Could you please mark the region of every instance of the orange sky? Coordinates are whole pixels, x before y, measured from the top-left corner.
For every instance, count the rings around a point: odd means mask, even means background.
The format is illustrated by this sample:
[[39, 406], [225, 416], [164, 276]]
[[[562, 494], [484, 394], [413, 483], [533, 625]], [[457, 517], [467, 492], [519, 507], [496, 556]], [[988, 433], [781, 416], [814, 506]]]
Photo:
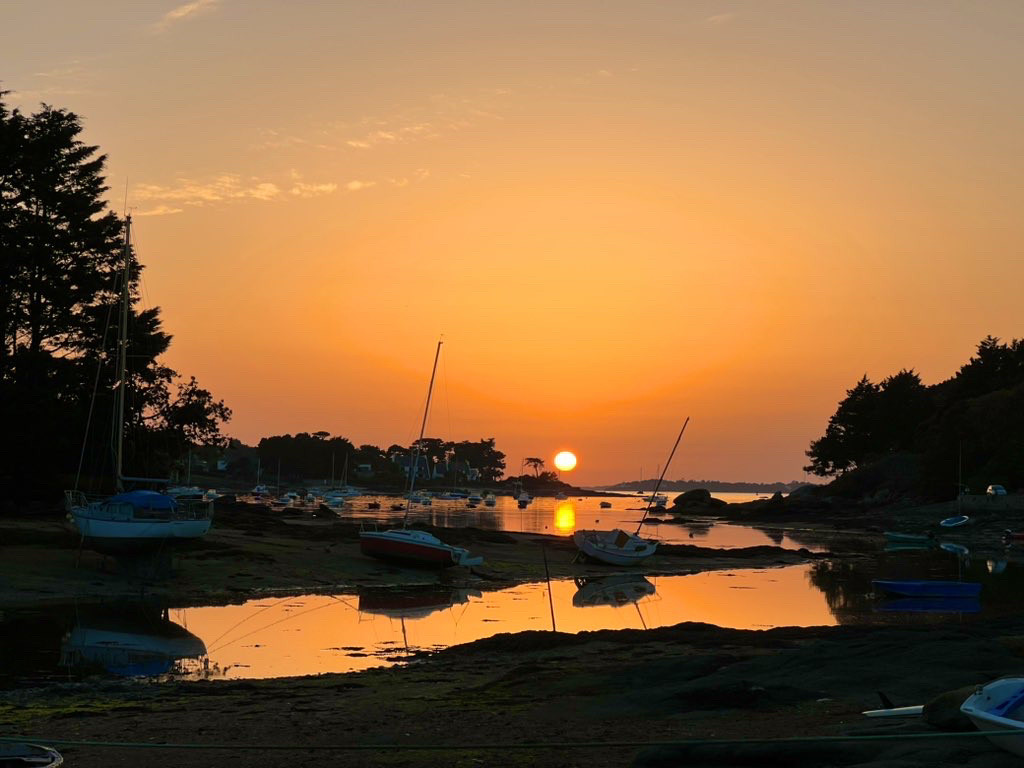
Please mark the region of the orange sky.
[[1021, 336], [1022, 104], [1024, 7], [1014, 0], [980, 3], [864, 2], [416, 2], [281, 3], [253, 0], [22, 2], [5, 3], [0, 38], [8, 100], [29, 110], [42, 100], [77, 111], [86, 118], [86, 138], [108, 152], [111, 197], [120, 209], [126, 177], [149, 304], [158, 304], [175, 341], [167, 363], [211, 389], [235, 411], [229, 432], [251, 443], [266, 434], [321, 430], [382, 446], [415, 438], [436, 338], [446, 341], [429, 434], [456, 440], [494, 436], [515, 471], [521, 459], [572, 448], [581, 459], [573, 479], [585, 485], [655, 474], [686, 415], [694, 419], [668, 476], [772, 481], [800, 478], [807, 443], [821, 433], [840, 396], [865, 372], [876, 379], [912, 366], [930, 383], [950, 375], [984, 335]]

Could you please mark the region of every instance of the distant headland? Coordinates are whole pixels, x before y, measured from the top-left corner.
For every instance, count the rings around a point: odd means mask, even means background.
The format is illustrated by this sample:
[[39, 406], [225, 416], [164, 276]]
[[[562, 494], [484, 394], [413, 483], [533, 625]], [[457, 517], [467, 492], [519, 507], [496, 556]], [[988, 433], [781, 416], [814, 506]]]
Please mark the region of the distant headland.
[[[767, 483], [719, 481], [711, 480], [689, 480], [682, 479], [671, 481], [663, 481], [660, 487], [660, 491], [686, 491], [696, 489], [705, 489], [712, 492], [758, 493], [773, 494], [777, 492], [788, 493], [799, 487], [812, 484], [806, 481], [798, 481]], [[615, 491], [652, 491], [658, 483], [656, 479], [625, 481], [612, 485], [598, 487], [597, 490]]]

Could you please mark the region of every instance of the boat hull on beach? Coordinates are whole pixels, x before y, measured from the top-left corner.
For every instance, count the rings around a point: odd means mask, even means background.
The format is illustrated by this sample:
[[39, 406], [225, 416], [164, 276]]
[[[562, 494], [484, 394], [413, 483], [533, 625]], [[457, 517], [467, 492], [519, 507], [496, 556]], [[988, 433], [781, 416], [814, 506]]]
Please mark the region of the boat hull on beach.
[[445, 544], [436, 537], [426, 532], [412, 529], [394, 529], [381, 531], [360, 531], [360, 549], [363, 554], [380, 559], [425, 568], [441, 568], [480, 565], [483, 561], [483, 557], [472, 557], [466, 549]]
[[574, 542], [580, 551], [589, 558], [612, 565], [627, 566], [639, 564], [654, 553], [657, 547], [657, 541], [643, 539], [620, 529], [608, 530], [578, 530], [573, 535]]
[[76, 528], [87, 545], [100, 552], [112, 554], [143, 552], [160, 548], [177, 541], [196, 539], [205, 535], [212, 525], [211, 502], [178, 500], [163, 494], [145, 491], [137, 491], [117, 495], [101, 501], [87, 501], [82, 494], [68, 496], [69, 513]]
[[969, 718], [980, 731], [1007, 731], [1007, 736], [987, 736], [990, 742], [1002, 749], [1015, 755], [1024, 757], [1024, 685], [1024, 678], [1018, 677], [1001, 678], [979, 688], [961, 705], [961, 712]]

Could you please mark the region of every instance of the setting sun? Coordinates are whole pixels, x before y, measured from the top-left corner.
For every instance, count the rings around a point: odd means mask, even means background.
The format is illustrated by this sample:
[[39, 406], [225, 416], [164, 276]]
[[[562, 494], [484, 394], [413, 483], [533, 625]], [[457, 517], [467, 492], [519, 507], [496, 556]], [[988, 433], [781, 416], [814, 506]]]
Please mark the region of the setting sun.
[[577, 466], [577, 458], [572, 452], [566, 451], [562, 451], [557, 454], [554, 459], [554, 464], [557, 469], [561, 471], [571, 471]]

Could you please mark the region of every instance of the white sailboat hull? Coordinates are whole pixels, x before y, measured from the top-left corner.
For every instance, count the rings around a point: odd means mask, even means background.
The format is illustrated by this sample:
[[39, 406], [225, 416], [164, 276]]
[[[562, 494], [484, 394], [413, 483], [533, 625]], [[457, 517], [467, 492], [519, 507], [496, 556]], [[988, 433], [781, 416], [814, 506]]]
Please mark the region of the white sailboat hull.
[[655, 553], [658, 542], [641, 538], [633, 534], [627, 533], [619, 529], [609, 531], [595, 530], [578, 530], [573, 534], [574, 541], [580, 551], [591, 558], [612, 565], [628, 566], [638, 564]]
[[1024, 736], [1020, 735], [1024, 728], [1024, 677], [999, 679], [979, 689], [962, 704], [961, 710], [975, 725], [980, 731], [1007, 731], [1007, 736], [988, 736], [989, 741], [1007, 752], [1024, 757]]

